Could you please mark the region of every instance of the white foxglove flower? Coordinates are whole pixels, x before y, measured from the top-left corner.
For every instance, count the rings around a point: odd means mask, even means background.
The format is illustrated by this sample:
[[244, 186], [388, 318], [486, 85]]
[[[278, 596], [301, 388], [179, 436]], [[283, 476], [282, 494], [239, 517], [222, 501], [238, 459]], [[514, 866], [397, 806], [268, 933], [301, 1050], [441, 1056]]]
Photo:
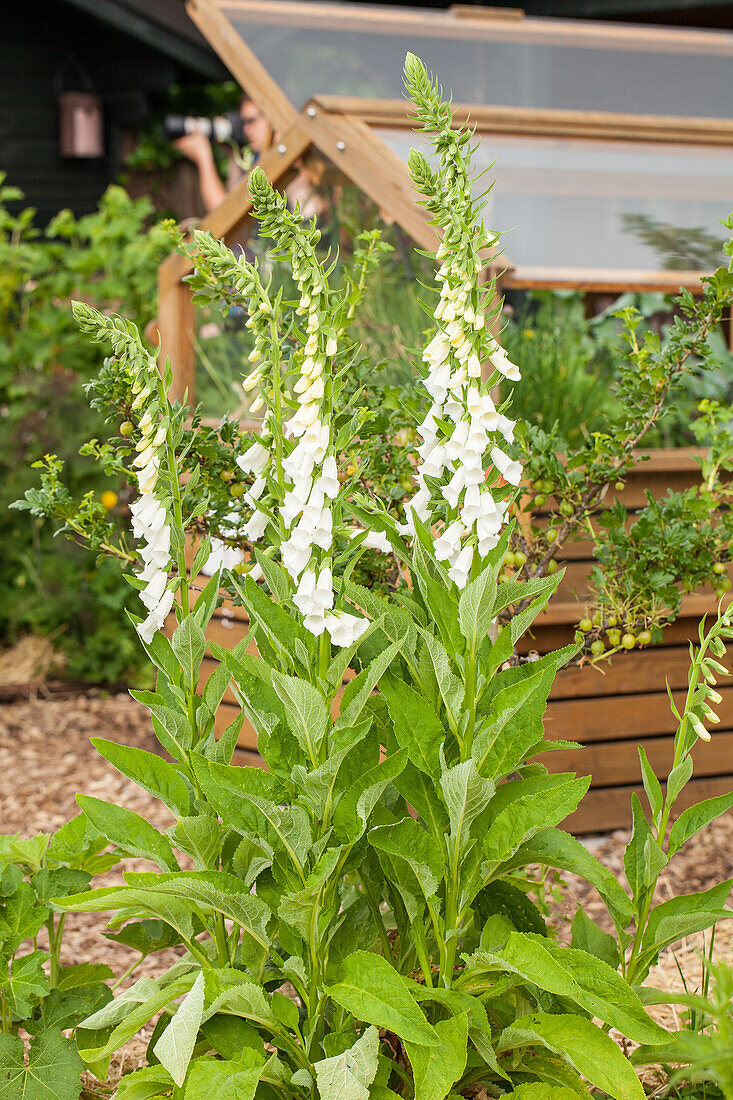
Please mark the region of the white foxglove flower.
[[510, 361], [504, 349], [499, 345], [494, 342], [494, 347], [490, 354], [490, 360], [493, 367], [509, 380], [514, 381], [520, 381], [521, 375], [518, 367]]
[[244, 560], [244, 554], [239, 548], [230, 546], [219, 539], [213, 538], [211, 554], [202, 567], [201, 572], [206, 576], [213, 576], [219, 569], [226, 570], [232, 570]]
[[448, 571], [450, 579], [461, 589], [465, 588], [469, 578], [471, 569], [473, 562], [474, 551], [473, 546], [467, 545], [460, 553], [453, 564]]
[[501, 450], [497, 447], [493, 447], [490, 452], [492, 461], [504, 479], [511, 484], [518, 486], [521, 480], [522, 468], [521, 463], [517, 461], [513, 461]]
[[325, 627], [328, 631], [334, 645], [344, 648], [352, 644], [365, 632], [369, 624], [367, 619], [358, 617], [341, 610], [329, 612], [324, 615]]
[[263, 512], [256, 510], [248, 521], [244, 527], [244, 534], [247, 539], [252, 542], [258, 541], [263, 536], [270, 518]]
[[248, 473], [261, 474], [267, 466], [270, 456], [269, 450], [257, 441], [249, 447], [245, 453], [237, 458], [237, 464], [244, 474]]

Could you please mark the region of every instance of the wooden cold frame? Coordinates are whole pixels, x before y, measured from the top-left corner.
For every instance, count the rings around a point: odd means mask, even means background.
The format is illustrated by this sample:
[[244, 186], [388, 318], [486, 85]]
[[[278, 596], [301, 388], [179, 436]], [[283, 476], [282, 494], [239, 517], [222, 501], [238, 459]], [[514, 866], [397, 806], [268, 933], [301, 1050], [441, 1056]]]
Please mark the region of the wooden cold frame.
[[[222, 9], [267, 13], [268, 19], [291, 21], [307, 18], [309, 25], [362, 29], [385, 25], [439, 35], [449, 27], [467, 38], [491, 25], [492, 38], [511, 40], [518, 36], [544, 42], [575, 42], [599, 47], [611, 43], [633, 49], [703, 48], [712, 54], [730, 52], [730, 36], [698, 31], [669, 31], [651, 27], [598, 26], [570, 21], [494, 18], [488, 15], [435, 13], [428, 21], [414, 11], [380, 10], [300, 0], [220, 0], [186, 0], [190, 16], [279, 134], [277, 143], [259, 162], [274, 186], [284, 187], [295, 170], [296, 162], [311, 150], [325, 157], [377, 204], [386, 220], [397, 223], [421, 248], [434, 249], [438, 239], [422, 208], [415, 204], [407, 166], [371, 127], [404, 128], [411, 126], [407, 105], [401, 101], [338, 96], [315, 96], [299, 112], [230, 22]], [[565, 110], [457, 105], [457, 121], [471, 120], [478, 133], [577, 139], [680, 144], [733, 148], [733, 121], [727, 119], [683, 118]], [[650, 291], [673, 292], [681, 286], [699, 294], [701, 272], [579, 270], [541, 267], [516, 267], [503, 255], [498, 266], [502, 289], [569, 288], [592, 292]], [[158, 324], [163, 361], [170, 356], [174, 372], [173, 397], [194, 401], [195, 389], [194, 317], [187, 285], [181, 281], [192, 269], [186, 257], [173, 255], [160, 267]], [[218, 237], [230, 238], [252, 217], [245, 179], [200, 225]]]

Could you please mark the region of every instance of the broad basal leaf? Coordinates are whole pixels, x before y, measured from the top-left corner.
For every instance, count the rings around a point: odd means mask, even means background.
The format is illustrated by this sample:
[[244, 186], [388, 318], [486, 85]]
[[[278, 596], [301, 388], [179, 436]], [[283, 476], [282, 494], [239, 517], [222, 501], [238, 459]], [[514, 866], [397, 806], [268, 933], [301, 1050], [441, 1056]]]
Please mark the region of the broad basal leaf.
[[253, 1051], [244, 1049], [238, 1058], [224, 1061], [216, 1060], [209, 1057], [197, 1058], [192, 1062], [183, 1092], [183, 1100], [253, 1100], [265, 1063], [263, 1058], [258, 1058]]
[[75, 797], [80, 807], [97, 829], [113, 843], [135, 856], [151, 860], [166, 871], [178, 870], [178, 864], [168, 839], [145, 819], [130, 809], [85, 795], [79, 794]]
[[645, 1100], [645, 1093], [632, 1067], [615, 1042], [598, 1027], [585, 1017], [561, 1014], [536, 1013], [519, 1019], [502, 1033], [497, 1042], [497, 1053], [534, 1045], [542, 1046], [564, 1057], [570, 1065], [597, 1087], [603, 1089], [615, 1100]]
[[163, 801], [175, 815], [185, 816], [190, 813], [191, 794], [185, 781], [173, 765], [154, 754], [132, 746], [123, 745], [101, 738], [92, 738], [91, 742], [100, 754], [119, 771], [149, 793]]
[[466, 1066], [468, 1034], [468, 1012], [439, 1022], [435, 1026], [435, 1030], [440, 1040], [440, 1046], [429, 1047], [406, 1043], [406, 1048], [413, 1071], [415, 1100], [445, 1100], [452, 1086], [460, 1079]]
[[405, 1041], [425, 1046], [440, 1046], [441, 1040], [413, 999], [404, 980], [385, 958], [373, 953], [358, 950], [344, 960], [342, 980], [327, 988], [328, 995], [359, 1020], [392, 1031]]
[[441, 722], [425, 699], [403, 681], [393, 676], [388, 676], [382, 679], [380, 690], [386, 699], [393, 724], [395, 737], [399, 746], [407, 751], [412, 763], [437, 781], [440, 777], [440, 767], [439, 750], [445, 739], [445, 731]]
[[279, 673], [273, 671], [273, 685], [284, 707], [289, 727], [303, 750], [314, 766], [317, 764], [320, 747], [326, 732], [329, 716], [328, 709], [324, 698], [318, 690], [306, 681]]

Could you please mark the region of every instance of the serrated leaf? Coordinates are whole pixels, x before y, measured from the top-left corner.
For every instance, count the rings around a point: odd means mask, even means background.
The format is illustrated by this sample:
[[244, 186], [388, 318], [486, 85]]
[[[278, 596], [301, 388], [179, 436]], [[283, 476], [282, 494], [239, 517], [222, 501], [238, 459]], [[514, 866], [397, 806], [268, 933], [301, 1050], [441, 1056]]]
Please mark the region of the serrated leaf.
[[346, 957], [343, 964], [343, 975], [341, 981], [325, 989], [328, 995], [359, 1020], [392, 1031], [405, 1041], [426, 1046], [439, 1046], [441, 1041], [436, 1032], [427, 1021], [410, 994], [404, 980], [384, 957], [365, 951], [358, 951]]
[[203, 1017], [205, 993], [203, 972], [201, 972], [153, 1049], [156, 1056], [178, 1086], [182, 1085], [193, 1053], [199, 1028]]
[[468, 1013], [464, 1013], [436, 1023], [435, 1030], [440, 1040], [440, 1047], [427, 1047], [406, 1042], [406, 1049], [413, 1071], [415, 1100], [444, 1100], [451, 1088], [461, 1077], [466, 1066], [468, 1034]]
[[277, 672], [273, 672], [273, 685], [284, 707], [289, 727], [299, 744], [314, 766], [317, 766], [319, 750], [326, 733], [329, 715], [325, 700], [319, 691], [306, 681]]
[[572, 923], [572, 937], [571, 946], [594, 956], [603, 961], [615, 970], [619, 965], [619, 948], [615, 938], [600, 928], [587, 914], [581, 906], [576, 913]]
[[204, 656], [207, 643], [205, 633], [192, 614], [188, 614], [174, 631], [171, 642], [173, 651], [183, 671], [185, 682], [190, 686], [196, 686], [198, 679], [200, 666]]
[[204, 870], [214, 866], [222, 846], [222, 829], [217, 818], [200, 816], [196, 817], [182, 817], [168, 830], [168, 836], [179, 849], [195, 860], [197, 870]]
[[476, 578], [468, 583], [461, 593], [458, 606], [458, 620], [461, 633], [466, 642], [469, 654], [475, 654], [484, 638], [489, 632], [497, 593], [496, 570], [493, 566], [486, 566]]
[[150, 794], [160, 799], [177, 816], [185, 816], [189, 814], [191, 800], [188, 786], [174, 766], [156, 755], [139, 748], [120, 744], [101, 738], [91, 738], [91, 742], [100, 754], [120, 772]]
[[178, 870], [178, 864], [168, 839], [144, 818], [130, 809], [89, 796], [78, 794], [76, 800], [82, 810], [89, 818], [95, 827], [114, 844], [136, 856], [150, 860], [166, 871]]
[[541, 782], [530, 780], [518, 780], [498, 788], [508, 801], [489, 826], [484, 846], [485, 859], [500, 863], [510, 859], [519, 848], [536, 833], [556, 825], [576, 809], [590, 784], [590, 778], [574, 778], [566, 776], [541, 777]]
[[440, 777], [440, 784], [449, 817], [451, 841], [458, 852], [467, 839], [472, 825], [490, 802], [495, 792], [495, 786], [491, 781], [480, 777], [473, 759], [453, 766]]
[[436, 846], [432, 838], [418, 822], [411, 818], [406, 818], [398, 823], [374, 828], [369, 831], [368, 841], [376, 849], [378, 857], [388, 879], [399, 890], [411, 921], [415, 920], [422, 908], [421, 899], [433, 897], [443, 876], [443, 862], [441, 850]]
[[501, 1052], [538, 1044], [562, 1056], [581, 1074], [593, 1084], [605, 1090], [616, 1100], [645, 1100], [644, 1090], [629, 1062], [614, 1041], [587, 1018], [565, 1014], [538, 1013], [517, 1020], [501, 1034], [497, 1042], [497, 1051]]
[[4, 950], [12, 954], [24, 940], [34, 938], [45, 922], [47, 915], [46, 907], [37, 905], [35, 891], [29, 882], [20, 882], [14, 894], [10, 896], [0, 908], [0, 942], [4, 943]]
[[163, 1066], [157, 1065], [143, 1068], [124, 1075], [117, 1084], [114, 1100], [150, 1100], [150, 1098], [170, 1093], [173, 1087], [173, 1081]]
[[224, 1061], [220, 1061], [207, 1057], [198, 1058], [192, 1062], [183, 1093], [183, 1100], [201, 1100], [205, 1097], [209, 1097], [213, 1100], [253, 1100], [265, 1065], [264, 1059], [257, 1057], [253, 1051], [244, 1049], [238, 1058]]
[[320, 1100], [369, 1100], [370, 1094], [369, 1087], [372, 1083], [377, 1071], [379, 1043], [379, 1034], [375, 1026], [370, 1026], [356, 1042], [347, 1050], [340, 1054], [314, 1063]]
[[441, 722], [428, 703], [418, 692], [396, 677], [388, 676], [383, 679], [380, 688], [381, 694], [386, 698], [397, 744], [409, 753], [411, 763], [437, 781], [441, 773], [439, 751], [445, 739], [445, 731]]

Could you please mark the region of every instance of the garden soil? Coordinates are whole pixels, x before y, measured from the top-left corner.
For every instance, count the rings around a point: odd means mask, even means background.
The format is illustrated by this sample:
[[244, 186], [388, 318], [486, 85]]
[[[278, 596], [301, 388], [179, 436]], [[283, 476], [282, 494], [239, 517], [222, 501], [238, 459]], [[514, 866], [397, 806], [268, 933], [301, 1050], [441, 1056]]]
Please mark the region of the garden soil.
[[[0, 832], [27, 835], [55, 830], [78, 811], [74, 794], [80, 792], [132, 808], [163, 830], [174, 821], [166, 808], [118, 773], [96, 753], [89, 739], [98, 736], [154, 751], [158, 749], [146, 710], [125, 695], [106, 696], [88, 694], [11, 703], [0, 708]], [[658, 900], [709, 887], [733, 875], [733, 812], [691, 841], [661, 878]], [[61, 962], [103, 961], [121, 974], [135, 957], [128, 949], [104, 939], [105, 914], [68, 914]], [[553, 919], [561, 939], [569, 939], [569, 922], [579, 905], [602, 925], [606, 924], [604, 907], [592, 887], [573, 876], [565, 876], [565, 886], [560, 890], [557, 883], [547, 891]], [[700, 988], [702, 938], [697, 935], [665, 953], [649, 980], [655, 987], [682, 989], [681, 969], [689, 988]], [[629, 834], [619, 831], [601, 838], [586, 838], [586, 843], [601, 862], [623, 880], [623, 852]], [[146, 959], [136, 974], [154, 975], [172, 964], [178, 955], [174, 949]], [[143, 1061], [144, 1043], [138, 1040], [127, 1046], [114, 1069], [118, 1074]], [[731, 956], [731, 929], [719, 929], [716, 951], [722, 956]], [[680, 1026], [674, 1009], [663, 1007], [653, 1011], [666, 1027]], [[127, 869], [153, 869], [143, 860], [128, 860]], [[103, 879], [106, 885], [120, 880], [115, 871]]]

